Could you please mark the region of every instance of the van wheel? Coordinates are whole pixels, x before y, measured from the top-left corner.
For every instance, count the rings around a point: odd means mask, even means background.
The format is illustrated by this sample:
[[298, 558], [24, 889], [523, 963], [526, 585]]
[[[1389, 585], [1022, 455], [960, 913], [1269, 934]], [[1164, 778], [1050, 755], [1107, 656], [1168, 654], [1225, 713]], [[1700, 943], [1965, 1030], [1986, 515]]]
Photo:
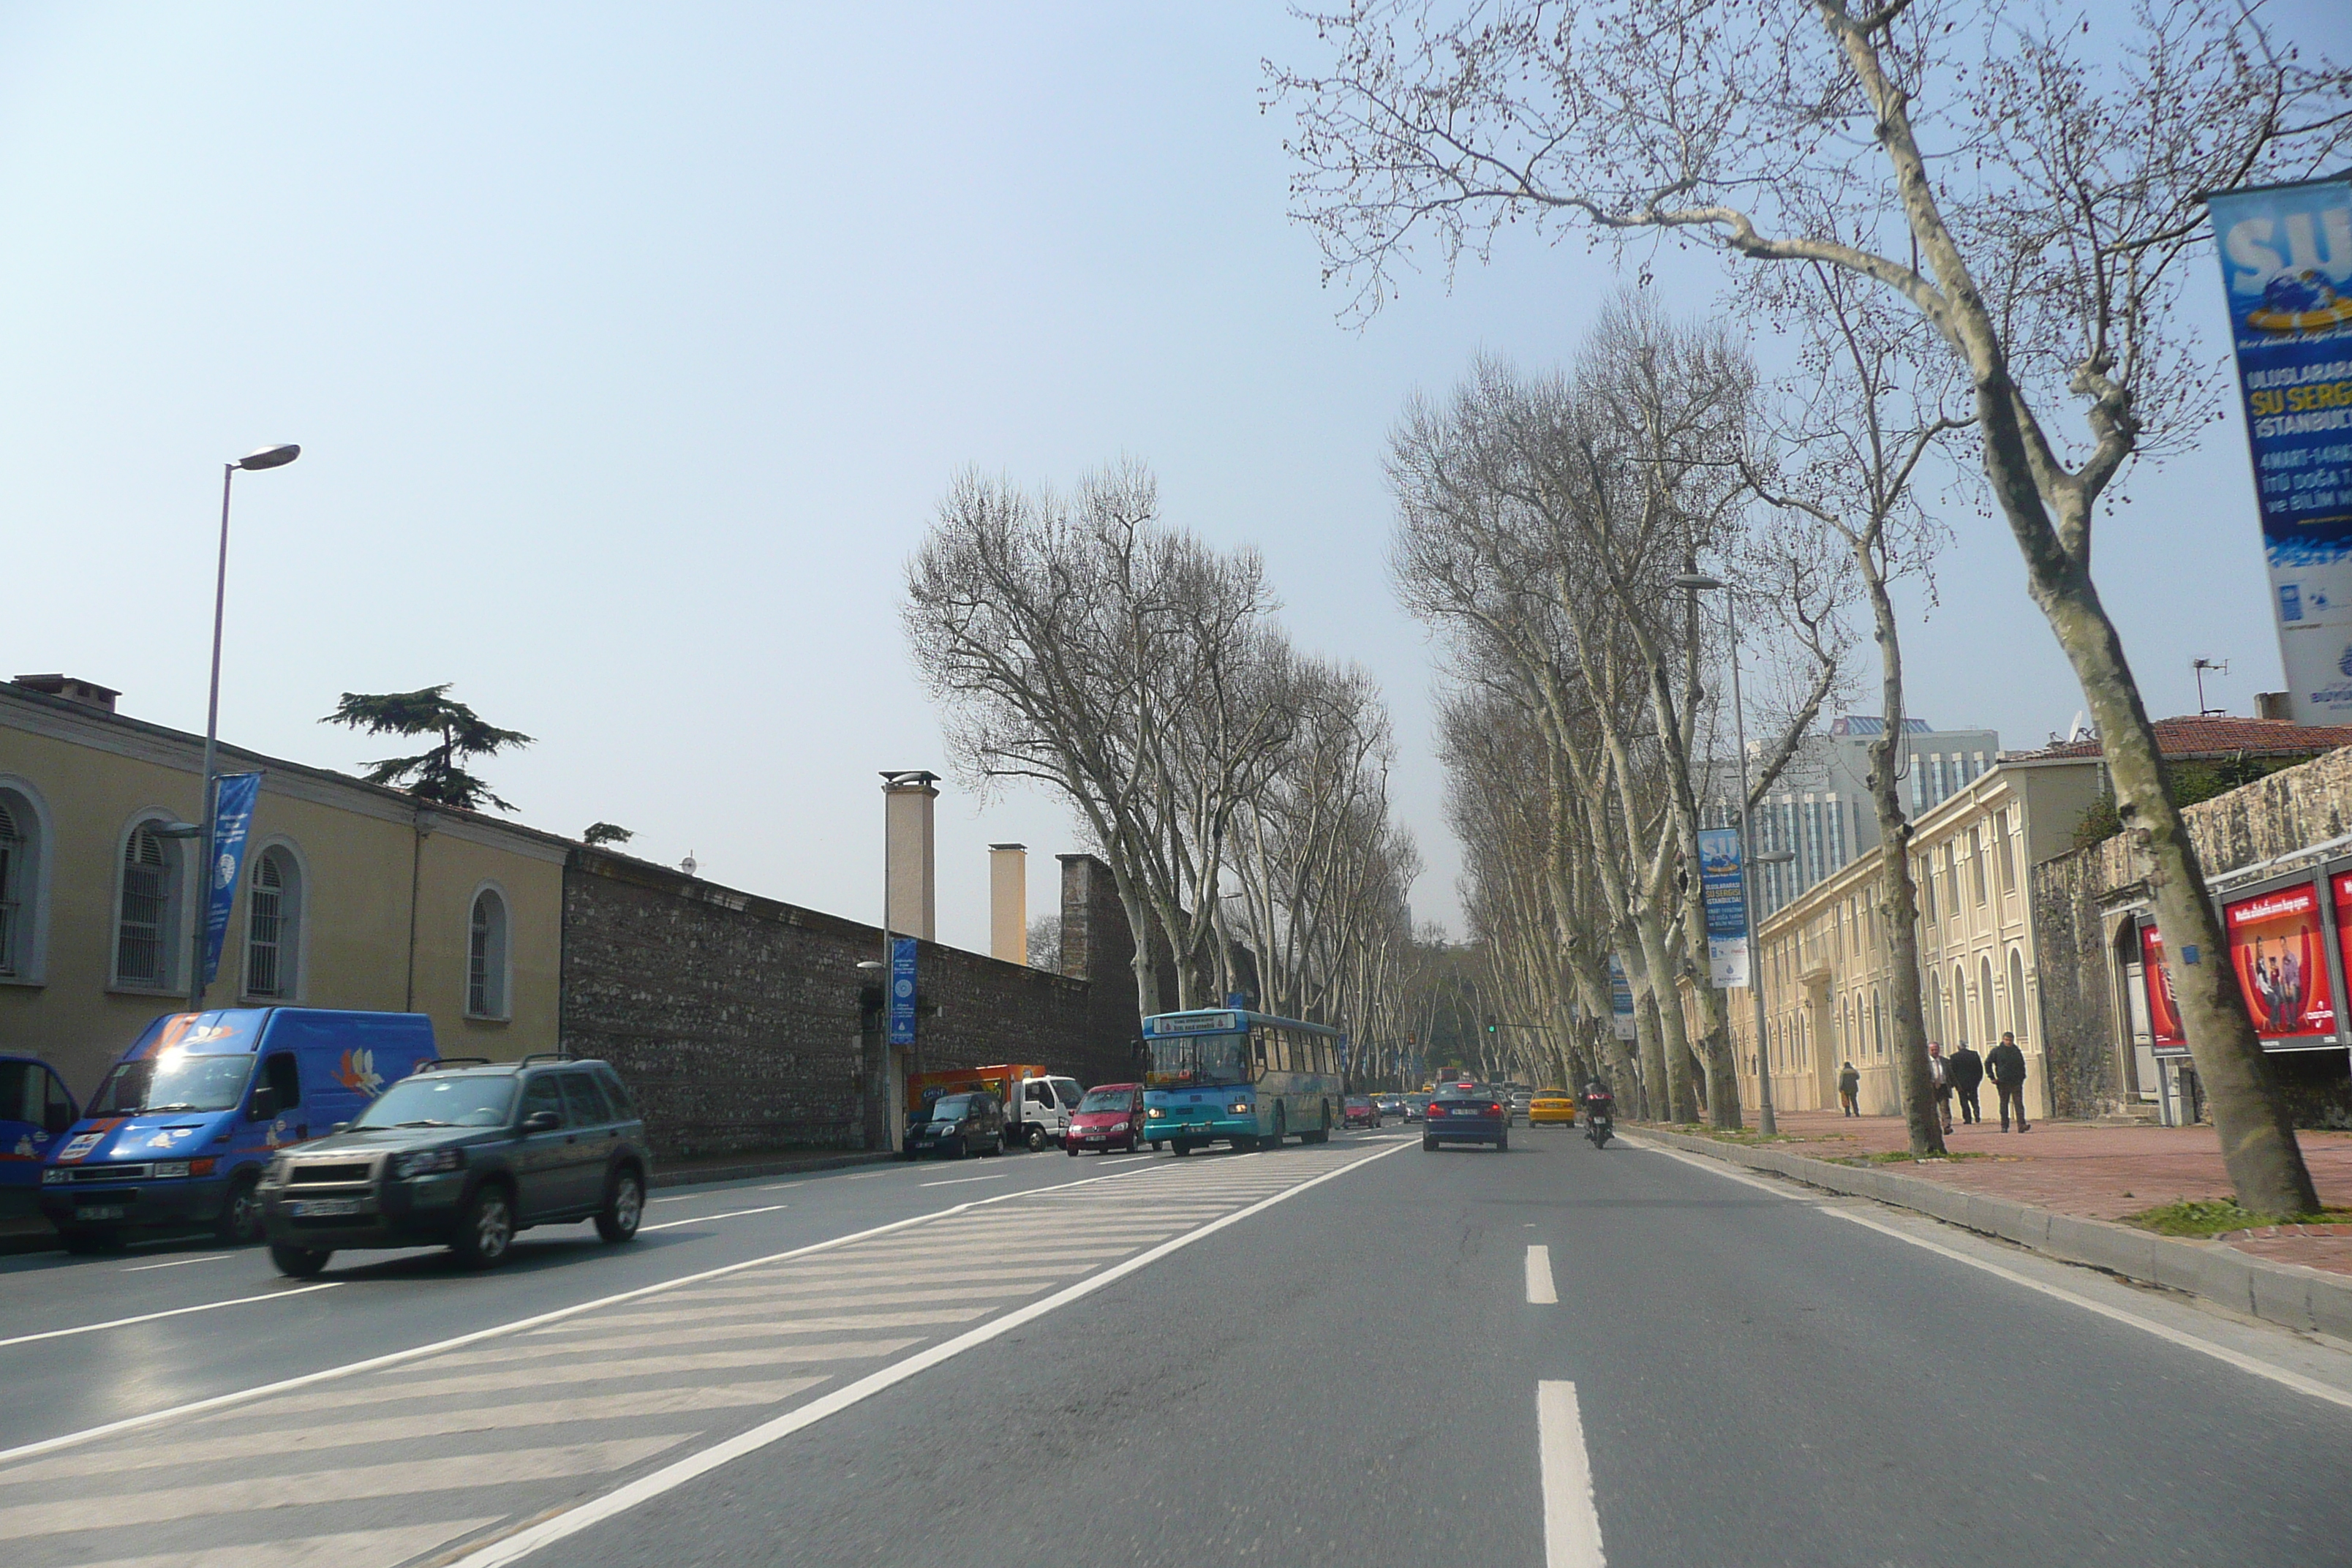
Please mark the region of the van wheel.
[[261, 1240], [263, 1234], [262, 1206], [257, 1195], [258, 1176], [248, 1172], [232, 1184], [215, 1227], [215, 1237], [223, 1246], [250, 1246]]
[[310, 1248], [273, 1243], [269, 1248], [272, 1261], [281, 1273], [290, 1278], [306, 1279], [314, 1278], [323, 1270], [332, 1255], [331, 1249]]
[[467, 1268], [490, 1268], [502, 1261], [510, 1248], [515, 1232], [511, 1195], [502, 1185], [484, 1184], [466, 1205], [451, 1249]]
[[983, 1157], [993, 1157], [1003, 1153], [1006, 1146], [1004, 1135], [1001, 1131], [993, 1135], [989, 1145], [981, 1152]]
[[603, 1240], [609, 1243], [627, 1242], [635, 1235], [642, 1218], [644, 1204], [644, 1189], [642, 1178], [635, 1169], [624, 1169], [616, 1173], [610, 1184], [604, 1206], [595, 1216], [595, 1227]]

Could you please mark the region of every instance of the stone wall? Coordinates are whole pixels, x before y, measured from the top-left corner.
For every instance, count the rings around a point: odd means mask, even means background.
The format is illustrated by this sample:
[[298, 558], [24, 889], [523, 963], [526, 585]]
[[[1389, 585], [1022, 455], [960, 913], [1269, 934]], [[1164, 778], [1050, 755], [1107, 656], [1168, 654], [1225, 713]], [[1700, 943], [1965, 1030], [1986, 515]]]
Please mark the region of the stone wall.
[[[2035, 866], [2032, 876], [2040, 995], [2060, 1115], [2089, 1115], [2112, 1107], [2126, 1094], [2125, 1025], [2117, 1015], [2122, 978], [2116, 968], [2113, 945], [2123, 921], [2147, 902], [2146, 859], [2125, 833]], [[2282, 873], [2352, 852], [2352, 747], [2272, 774], [2184, 809], [2184, 821], [2209, 880], [2238, 872]], [[2303, 1125], [2339, 1125], [2352, 1119], [2352, 1095], [2343, 1053], [2326, 1051], [2274, 1054], [2273, 1063]]]
[[[562, 1041], [572, 1053], [611, 1060], [639, 1098], [657, 1156], [675, 1159], [762, 1152], [863, 1147], [866, 1138], [857, 992], [871, 978], [856, 965], [881, 955], [878, 928], [737, 891], [622, 855], [585, 847], [574, 850], [564, 877]], [[1114, 952], [1126, 927], [1114, 897], [1108, 931], [1099, 905], [1085, 910], [1081, 975], [1056, 974], [926, 942], [919, 947], [918, 970], [925, 1004], [938, 1010], [918, 1024], [922, 1067], [976, 1066], [1008, 1060], [1036, 1062], [1090, 1084], [1130, 1077], [1140, 1031], [1124, 961], [1106, 976], [1097, 953]], [[1071, 873], [1065, 857], [1065, 930]]]

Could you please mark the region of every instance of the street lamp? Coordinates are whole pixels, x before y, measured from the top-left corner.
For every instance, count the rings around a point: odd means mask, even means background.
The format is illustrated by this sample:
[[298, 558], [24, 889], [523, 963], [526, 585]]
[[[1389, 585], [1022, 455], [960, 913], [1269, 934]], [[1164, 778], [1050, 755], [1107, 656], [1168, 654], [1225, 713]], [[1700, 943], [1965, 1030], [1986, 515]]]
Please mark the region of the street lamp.
[[203, 846], [197, 881], [200, 893], [191, 935], [191, 972], [189, 979], [189, 1011], [202, 1011], [206, 987], [205, 964], [214, 862], [216, 852], [217, 780], [215, 773], [217, 745], [217, 715], [232, 480], [236, 470], [257, 471], [283, 467], [299, 458], [301, 447], [294, 443], [266, 447], [224, 465], [224, 482], [216, 569], [215, 616], [212, 641], [206, 731], [201, 774], [200, 815]]
[[[1759, 1079], [1759, 1131], [1768, 1137], [1777, 1132], [1765, 1005], [1762, 993], [1762, 973], [1753, 878], [1746, 868], [1755, 844], [1749, 804], [1748, 752], [1745, 741], [1736, 617], [1736, 595], [1727, 592], [1725, 598], [1737, 744], [1739, 767], [1739, 811], [1743, 867], [1742, 883], [1743, 907], [1748, 948], [1748, 985], [1752, 1004]], [[1671, 577], [1670, 584], [1696, 595], [1726, 588], [1724, 580], [1694, 571]]]

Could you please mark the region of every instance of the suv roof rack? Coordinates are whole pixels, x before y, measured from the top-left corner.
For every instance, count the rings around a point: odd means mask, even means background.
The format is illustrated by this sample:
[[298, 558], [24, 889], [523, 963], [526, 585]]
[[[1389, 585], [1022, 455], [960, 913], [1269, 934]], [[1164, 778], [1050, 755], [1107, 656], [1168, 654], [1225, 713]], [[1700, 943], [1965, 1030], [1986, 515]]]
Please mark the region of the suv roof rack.
[[517, 1066], [522, 1066], [542, 1060], [570, 1062], [583, 1059], [565, 1050], [530, 1053], [520, 1058]]
[[486, 1057], [444, 1057], [418, 1064], [413, 1070], [413, 1075], [474, 1065], [489, 1065], [490, 1059]]

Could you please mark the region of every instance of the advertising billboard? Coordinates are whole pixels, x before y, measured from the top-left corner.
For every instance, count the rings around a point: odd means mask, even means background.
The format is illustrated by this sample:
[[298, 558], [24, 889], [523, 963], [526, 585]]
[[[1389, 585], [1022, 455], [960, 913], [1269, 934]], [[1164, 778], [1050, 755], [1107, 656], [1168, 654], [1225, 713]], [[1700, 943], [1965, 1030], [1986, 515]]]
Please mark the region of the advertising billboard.
[[1748, 982], [1748, 946], [1739, 835], [1736, 828], [1700, 829], [1697, 838], [1700, 859], [1700, 878], [1708, 940], [1709, 980], [1716, 987], [1746, 986]]
[[2152, 923], [2140, 929], [2143, 974], [2152, 1043], [2158, 1049], [2185, 1050], [2185, 1038], [2160, 932]]
[[2282, 655], [2294, 717], [2305, 724], [2352, 722], [2352, 181], [2337, 179], [2223, 193], [2207, 197], [2223, 276]]
[[2231, 900], [2223, 904], [2231, 959], [2248, 1013], [2259, 1035], [2267, 1041], [2334, 1035], [2335, 1020], [2316, 886], [2305, 884]]

